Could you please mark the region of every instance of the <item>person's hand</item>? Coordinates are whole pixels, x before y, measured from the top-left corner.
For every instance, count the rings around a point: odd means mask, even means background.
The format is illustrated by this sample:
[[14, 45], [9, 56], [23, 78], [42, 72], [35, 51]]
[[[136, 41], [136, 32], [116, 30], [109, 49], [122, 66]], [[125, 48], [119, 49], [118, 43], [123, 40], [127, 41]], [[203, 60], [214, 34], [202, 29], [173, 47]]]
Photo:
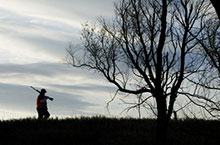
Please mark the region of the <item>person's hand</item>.
[[47, 96], [47, 99], [51, 100], [52, 102], [53, 100], [53, 98]]

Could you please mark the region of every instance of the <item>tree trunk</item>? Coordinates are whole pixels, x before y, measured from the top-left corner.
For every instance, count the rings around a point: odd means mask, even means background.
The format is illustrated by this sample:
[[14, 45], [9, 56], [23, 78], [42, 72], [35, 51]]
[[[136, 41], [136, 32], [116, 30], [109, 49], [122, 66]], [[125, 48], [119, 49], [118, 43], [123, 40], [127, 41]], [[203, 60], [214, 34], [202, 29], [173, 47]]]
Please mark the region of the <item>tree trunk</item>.
[[157, 98], [157, 108], [158, 114], [157, 121], [156, 136], [155, 140], [156, 138], [156, 145], [166, 145], [167, 141], [167, 133], [168, 123], [167, 114], [166, 101], [165, 97], [159, 97], [161, 98]]
[[163, 119], [159, 119], [158, 117], [157, 122], [156, 137], [156, 145], [166, 145], [167, 143], [167, 132], [168, 124], [167, 120]]

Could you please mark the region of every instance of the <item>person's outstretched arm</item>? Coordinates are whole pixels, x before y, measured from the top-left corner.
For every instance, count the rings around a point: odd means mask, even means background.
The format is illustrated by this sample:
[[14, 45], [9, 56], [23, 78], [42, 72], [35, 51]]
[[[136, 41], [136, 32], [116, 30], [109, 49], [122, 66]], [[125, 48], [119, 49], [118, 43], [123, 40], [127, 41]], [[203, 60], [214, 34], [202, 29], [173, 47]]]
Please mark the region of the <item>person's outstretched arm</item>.
[[47, 97], [45, 98], [50, 100], [53, 101], [53, 98], [48, 96], [44, 96]]

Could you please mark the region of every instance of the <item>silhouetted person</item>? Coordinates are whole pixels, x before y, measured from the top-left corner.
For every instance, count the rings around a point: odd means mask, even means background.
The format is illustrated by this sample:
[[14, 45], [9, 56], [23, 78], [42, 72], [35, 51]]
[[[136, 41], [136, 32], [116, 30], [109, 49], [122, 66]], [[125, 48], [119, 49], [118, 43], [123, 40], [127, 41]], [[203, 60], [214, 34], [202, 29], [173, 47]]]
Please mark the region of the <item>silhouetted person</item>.
[[44, 93], [48, 92], [44, 89], [41, 89], [39, 96], [37, 98], [37, 102], [36, 106], [37, 104], [38, 119], [48, 119], [50, 115], [49, 111], [48, 113], [47, 103], [47, 99], [51, 100], [52, 102], [53, 100], [54, 99], [44, 95], [46, 94]]

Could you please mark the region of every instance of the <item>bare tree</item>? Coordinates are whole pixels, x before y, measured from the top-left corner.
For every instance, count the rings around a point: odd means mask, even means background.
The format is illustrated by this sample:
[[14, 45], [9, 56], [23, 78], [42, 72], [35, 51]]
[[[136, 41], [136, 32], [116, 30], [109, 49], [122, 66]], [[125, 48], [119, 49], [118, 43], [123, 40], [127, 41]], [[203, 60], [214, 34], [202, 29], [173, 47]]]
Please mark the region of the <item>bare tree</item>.
[[[68, 63], [75, 67], [88, 68], [102, 74], [108, 81], [116, 86], [120, 92], [137, 95], [142, 94], [141, 102], [139, 102], [139, 105], [147, 102], [151, 99], [155, 99], [157, 111], [157, 145], [166, 143], [166, 138], [168, 123], [171, 117], [177, 96], [181, 97], [186, 96], [190, 101], [194, 101], [193, 95], [196, 95], [194, 84], [188, 81], [203, 69], [204, 55], [199, 50], [199, 44], [196, 38], [203, 30], [204, 20], [207, 16], [210, 9], [210, 4], [205, 0], [121, 0], [115, 4], [115, 9], [116, 17], [111, 23], [101, 17], [95, 26], [87, 24], [83, 25], [82, 33], [83, 47], [77, 47], [71, 46], [67, 51], [69, 55]], [[201, 100], [206, 100], [206, 96], [202, 96]]]
[[187, 80], [195, 85], [194, 90], [195, 91], [185, 93], [181, 93], [183, 94], [189, 98], [191, 104], [194, 104], [204, 109], [200, 111], [207, 119], [207, 116], [216, 117], [214, 118], [219, 118], [220, 116], [217, 111], [220, 111], [219, 104], [220, 106], [219, 94], [220, 86], [219, 88], [220, 80], [220, 44], [219, 40], [220, 36], [220, 23], [219, 18], [220, 14], [220, 10], [218, 7], [218, 1], [216, 0], [210, 0], [212, 4], [215, 9], [211, 8], [209, 12], [209, 17], [206, 18], [204, 22], [205, 24], [200, 34], [196, 36], [193, 32], [189, 32], [191, 36], [195, 38], [201, 46], [199, 51], [203, 52], [204, 61], [203, 67], [202, 71], [200, 68], [200, 70], [194, 78], [189, 79]]
[[220, 101], [218, 98], [220, 87], [219, 88], [220, 80], [220, 40], [219, 42], [220, 36], [220, 22], [216, 16], [218, 16], [212, 11], [209, 16], [205, 21], [205, 23], [203, 31], [197, 36], [194, 35], [196, 34], [190, 33], [191, 37], [192, 36], [197, 40], [200, 45], [200, 50], [203, 54], [205, 59], [203, 66], [203, 70], [199, 72], [195, 78], [190, 80], [188, 80], [196, 85], [196, 86], [194, 90], [194, 93], [189, 93], [185, 94], [189, 97], [192, 96], [197, 99], [197, 101], [193, 100], [192, 102], [197, 105], [201, 106], [203, 108], [213, 117], [220, 117], [216, 112], [220, 111], [219, 104], [220, 106]]

